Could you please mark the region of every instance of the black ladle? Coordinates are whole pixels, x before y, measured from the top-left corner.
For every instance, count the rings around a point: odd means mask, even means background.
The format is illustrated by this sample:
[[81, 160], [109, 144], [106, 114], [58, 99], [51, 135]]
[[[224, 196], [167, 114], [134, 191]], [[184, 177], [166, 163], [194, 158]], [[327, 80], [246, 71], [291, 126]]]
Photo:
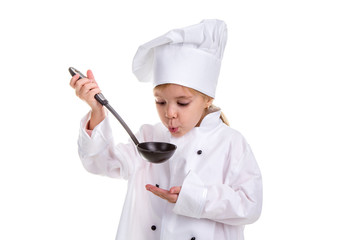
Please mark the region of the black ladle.
[[[138, 152], [148, 161], [154, 163], [161, 163], [166, 161], [171, 158], [175, 151], [177, 147], [173, 144], [162, 142], [144, 142], [140, 143], [127, 125], [116, 111], [109, 105], [108, 100], [104, 97], [102, 93], [95, 94], [95, 99], [109, 110], [121, 124], [125, 129], [137, 147]], [[79, 79], [87, 77], [76, 69], [70, 66], [69, 71], [72, 76], [78, 74], [80, 75]]]

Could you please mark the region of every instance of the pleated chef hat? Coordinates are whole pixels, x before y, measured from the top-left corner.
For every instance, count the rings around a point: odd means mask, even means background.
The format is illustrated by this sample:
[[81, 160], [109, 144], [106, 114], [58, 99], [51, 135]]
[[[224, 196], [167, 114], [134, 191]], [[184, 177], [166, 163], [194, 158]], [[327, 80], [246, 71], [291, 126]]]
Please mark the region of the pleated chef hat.
[[159, 37], [140, 46], [137, 51], [133, 60], [132, 70], [140, 82], [146, 82], [153, 81], [154, 86], [169, 83], [177, 84], [195, 89], [211, 97], [215, 97], [216, 88], [222, 59], [227, 37], [227, 31], [226, 24], [220, 20], [212, 19], [214, 20], [204, 20], [198, 24], [180, 29], [174, 29]]

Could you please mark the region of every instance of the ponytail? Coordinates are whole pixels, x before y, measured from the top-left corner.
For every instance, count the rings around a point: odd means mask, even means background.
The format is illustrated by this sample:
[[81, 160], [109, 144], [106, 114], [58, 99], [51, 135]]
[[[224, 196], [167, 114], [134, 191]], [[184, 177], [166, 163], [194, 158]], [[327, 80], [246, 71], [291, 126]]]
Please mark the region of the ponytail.
[[223, 112], [221, 111], [220, 119], [228, 126], [230, 126], [229, 122], [227, 118]]
[[208, 113], [216, 112], [217, 111], [221, 111], [220, 118], [224, 124], [227, 124], [225, 125], [230, 126], [229, 122], [227, 118], [221, 109], [213, 104], [212, 103], [208, 109]]

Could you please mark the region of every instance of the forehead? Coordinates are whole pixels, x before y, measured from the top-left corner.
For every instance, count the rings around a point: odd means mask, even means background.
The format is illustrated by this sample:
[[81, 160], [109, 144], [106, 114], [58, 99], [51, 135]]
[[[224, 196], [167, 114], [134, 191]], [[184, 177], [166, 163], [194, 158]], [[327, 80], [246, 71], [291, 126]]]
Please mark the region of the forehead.
[[192, 97], [196, 94], [188, 88], [187, 87], [175, 84], [163, 84], [165, 85], [160, 85], [154, 88], [154, 96], [157, 97], [170, 97], [179, 98], [181, 97], [188, 98]]

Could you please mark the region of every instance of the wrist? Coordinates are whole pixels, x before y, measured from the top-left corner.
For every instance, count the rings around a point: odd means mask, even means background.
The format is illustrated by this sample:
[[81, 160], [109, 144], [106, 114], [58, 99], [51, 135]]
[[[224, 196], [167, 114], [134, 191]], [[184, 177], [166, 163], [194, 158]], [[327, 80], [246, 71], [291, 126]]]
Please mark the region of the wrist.
[[106, 116], [105, 108], [100, 104], [98, 105], [100, 106], [92, 107], [91, 110], [91, 117], [96, 116], [94, 115], [99, 116]]
[[93, 130], [98, 124], [104, 120], [106, 116], [106, 112], [104, 107], [102, 105], [101, 108], [93, 109], [91, 111], [91, 116], [88, 125], [88, 130]]

